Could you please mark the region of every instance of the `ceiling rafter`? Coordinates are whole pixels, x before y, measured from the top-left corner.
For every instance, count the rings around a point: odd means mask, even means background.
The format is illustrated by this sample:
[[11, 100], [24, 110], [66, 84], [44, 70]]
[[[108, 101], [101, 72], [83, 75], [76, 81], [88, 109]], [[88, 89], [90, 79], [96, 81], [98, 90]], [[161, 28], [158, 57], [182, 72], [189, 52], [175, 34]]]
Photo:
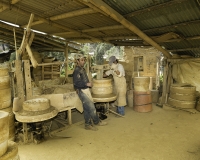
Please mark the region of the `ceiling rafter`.
[[[92, 39], [90, 40], [99, 40], [97, 41], [102, 42], [102, 40], [96, 38], [88, 35], [89, 34], [85, 34], [73, 29], [67, 27], [63, 25], [53, 22], [50, 20], [44, 18], [38, 15], [36, 15], [33, 13], [35, 18], [38, 20], [43, 21], [43, 22], [58, 28], [60, 28], [67, 31], [73, 31], [71, 32], [81, 33], [83, 37], [84, 36], [90, 38]], [[13, 5], [11, 5], [11, 8], [10, 5], [6, 3], [0, 2], [0, 6], [9, 7], [12, 9], [10, 10], [12, 10], [25, 15], [30, 16], [31, 13], [22, 9], [20, 9], [16, 7]]]
[[138, 10], [125, 15], [123, 16], [127, 18], [135, 16], [146, 12], [150, 12], [154, 10], [160, 10], [166, 7], [177, 4], [187, 1], [189, 0], [171, 0], [171, 1], [160, 4], [153, 6], [141, 9], [142, 10]]
[[[66, 13], [64, 13], [59, 15], [53, 16], [49, 18], [46, 19], [48, 19], [52, 21], [53, 21], [57, 20], [62, 19], [73, 17], [80, 16], [80, 15], [89, 14], [95, 13], [97, 12], [90, 8], [85, 8], [83, 9], [82, 9]], [[32, 26], [44, 23], [44, 22], [40, 20], [38, 21], [34, 21], [31, 26]], [[23, 27], [23, 28], [27, 26], [25, 25], [21, 27]]]
[[[8, 7], [4, 6], [0, 6], [0, 12], [2, 12], [10, 7], [6, 6]], [[13, 0], [9, 3], [11, 4], [15, 4], [19, 2], [20, 1], [22, 0]]]
[[123, 25], [131, 31], [136, 34], [143, 39], [148, 43], [150, 44], [159, 50], [168, 58], [172, 57], [171, 56], [168, 51], [167, 51], [164, 49], [158, 44], [154, 41], [138, 28], [133, 24], [126, 19], [120, 14], [113, 9], [108, 5], [102, 1], [100, 0], [87, 0], [88, 3], [91, 3], [106, 13], [115, 20]]

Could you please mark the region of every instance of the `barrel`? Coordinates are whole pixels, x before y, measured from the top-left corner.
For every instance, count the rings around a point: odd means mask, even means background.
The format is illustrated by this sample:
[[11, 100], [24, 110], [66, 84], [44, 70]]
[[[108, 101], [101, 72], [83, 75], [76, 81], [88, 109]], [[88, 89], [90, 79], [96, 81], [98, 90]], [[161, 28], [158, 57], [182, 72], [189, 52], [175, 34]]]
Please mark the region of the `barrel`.
[[101, 80], [93, 79], [93, 83], [92, 92], [94, 94], [103, 95], [107, 94], [111, 94], [113, 93], [112, 80], [113, 79], [106, 78], [104, 79], [99, 79]]
[[151, 93], [150, 91], [144, 92], [138, 91], [134, 91], [134, 103], [133, 110], [139, 112], [148, 112], [152, 111], [152, 102]]
[[7, 150], [8, 145], [9, 131], [9, 114], [8, 112], [0, 111], [0, 158]]
[[140, 91], [145, 92], [149, 90], [150, 78], [151, 77], [134, 77], [134, 90], [136, 91]]

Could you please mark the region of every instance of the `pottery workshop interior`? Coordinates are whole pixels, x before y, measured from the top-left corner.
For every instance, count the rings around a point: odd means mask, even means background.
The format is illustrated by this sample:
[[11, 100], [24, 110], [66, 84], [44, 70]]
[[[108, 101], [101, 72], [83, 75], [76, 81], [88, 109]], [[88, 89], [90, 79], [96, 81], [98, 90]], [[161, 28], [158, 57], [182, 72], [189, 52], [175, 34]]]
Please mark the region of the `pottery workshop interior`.
[[0, 0], [0, 160], [133, 160], [200, 160], [200, 141], [199, 137], [200, 131], [200, 92], [200, 0], [53, 0]]

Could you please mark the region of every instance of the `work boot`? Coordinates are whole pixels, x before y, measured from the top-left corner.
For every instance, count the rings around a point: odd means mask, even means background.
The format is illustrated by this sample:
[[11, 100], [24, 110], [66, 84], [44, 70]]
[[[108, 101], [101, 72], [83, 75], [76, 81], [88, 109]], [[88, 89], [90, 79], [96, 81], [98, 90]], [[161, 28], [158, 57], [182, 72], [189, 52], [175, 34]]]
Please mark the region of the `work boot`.
[[99, 121], [99, 123], [95, 125], [102, 126], [109, 124], [107, 122]]
[[97, 131], [99, 129], [91, 125], [88, 125], [84, 127], [86, 128], [84, 129], [88, 130]]

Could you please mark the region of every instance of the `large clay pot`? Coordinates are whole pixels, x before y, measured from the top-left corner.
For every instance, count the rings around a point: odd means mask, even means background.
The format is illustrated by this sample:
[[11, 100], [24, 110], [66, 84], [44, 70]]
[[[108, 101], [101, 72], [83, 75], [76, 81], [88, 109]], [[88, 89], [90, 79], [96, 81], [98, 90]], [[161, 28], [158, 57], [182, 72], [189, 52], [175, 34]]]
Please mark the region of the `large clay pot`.
[[99, 79], [101, 80], [93, 79], [93, 81], [92, 94], [104, 95], [107, 94], [112, 94], [113, 92], [112, 79], [108, 79], [107, 78], [103, 79]]
[[0, 78], [0, 89], [3, 89], [10, 88], [10, 77], [8, 76], [3, 76], [1, 77]]
[[9, 114], [8, 112], [0, 111], [0, 158], [7, 150], [9, 133]]
[[0, 89], [0, 109], [6, 108], [10, 106], [11, 104], [11, 89], [9, 88], [5, 88], [7, 89]]
[[136, 91], [140, 91], [145, 92], [149, 91], [150, 77], [134, 77], [134, 90]]
[[0, 111], [4, 111], [9, 113], [9, 140], [14, 140], [15, 138], [15, 122], [14, 124], [15, 119], [14, 114], [12, 110], [12, 107], [8, 107], [8, 108], [3, 109]]
[[4, 67], [0, 67], [0, 77], [4, 76], [8, 76], [9, 75], [8, 72], [8, 68]]

